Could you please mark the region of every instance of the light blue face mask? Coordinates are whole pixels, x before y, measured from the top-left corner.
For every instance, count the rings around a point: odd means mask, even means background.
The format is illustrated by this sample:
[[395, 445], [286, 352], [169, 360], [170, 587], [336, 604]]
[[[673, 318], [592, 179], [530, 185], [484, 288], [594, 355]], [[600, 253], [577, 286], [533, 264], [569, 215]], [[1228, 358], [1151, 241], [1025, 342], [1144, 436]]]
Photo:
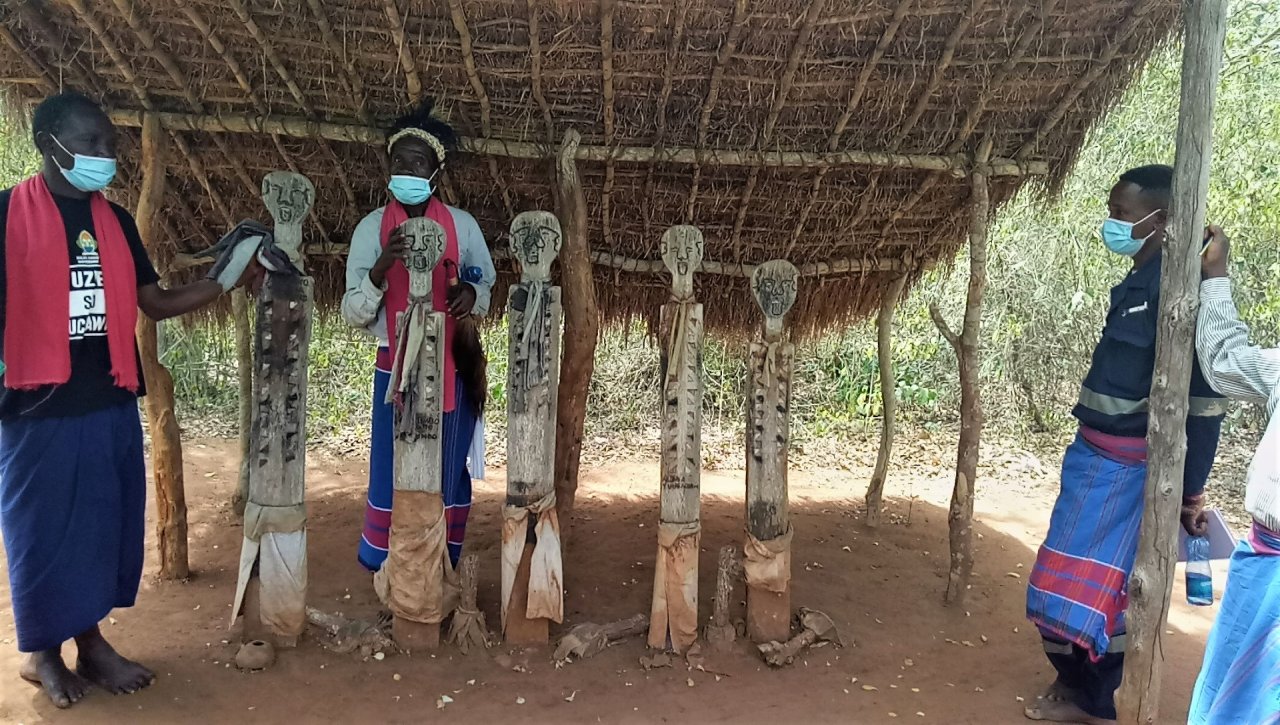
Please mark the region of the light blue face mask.
[[1142, 238], [1133, 238], [1133, 227], [1149, 219], [1161, 210], [1156, 210], [1136, 222], [1130, 222], [1113, 218], [1108, 218], [1102, 223], [1100, 232], [1105, 245], [1111, 252], [1124, 256], [1132, 257], [1140, 251], [1151, 236], [1155, 233], [1155, 229], [1150, 233]]
[[393, 196], [402, 204], [409, 205], [419, 205], [427, 201], [433, 193], [432, 181], [434, 174], [429, 178], [407, 175], [392, 175], [388, 187]]
[[54, 160], [62, 174], [73, 187], [83, 192], [91, 193], [103, 190], [114, 180], [117, 169], [117, 161], [113, 158], [88, 156], [70, 152], [56, 137], [51, 136], [62, 150], [73, 157], [73, 164], [70, 169], [64, 168]]

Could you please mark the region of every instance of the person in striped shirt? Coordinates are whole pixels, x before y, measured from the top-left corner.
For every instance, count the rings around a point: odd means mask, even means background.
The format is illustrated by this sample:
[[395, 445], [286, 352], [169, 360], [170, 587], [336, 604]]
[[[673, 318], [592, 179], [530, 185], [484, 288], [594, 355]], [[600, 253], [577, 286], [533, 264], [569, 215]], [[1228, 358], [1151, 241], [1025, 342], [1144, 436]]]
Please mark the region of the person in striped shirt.
[[1203, 254], [1201, 300], [1197, 331], [1197, 348], [1207, 379], [1216, 390], [1231, 397], [1267, 407], [1268, 425], [1247, 472], [1245, 506], [1254, 521], [1248, 538], [1239, 544], [1231, 559], [1225, 594], [1208, 642], [1203, 665], [1193, 693], [1189, 717], [1191, 725], [1210, 725], [1220, 723], [1280, 723], [1280, 421], [1275, 414], [1280, 398], [1280, 348], [1262, 349], [1249, 343], [1248, 329], [1241, 321], [1232, 299], [1227, 264], [1229, 254], [1227, 238], [1219, 227], [1210, 226], [1210, 241]]

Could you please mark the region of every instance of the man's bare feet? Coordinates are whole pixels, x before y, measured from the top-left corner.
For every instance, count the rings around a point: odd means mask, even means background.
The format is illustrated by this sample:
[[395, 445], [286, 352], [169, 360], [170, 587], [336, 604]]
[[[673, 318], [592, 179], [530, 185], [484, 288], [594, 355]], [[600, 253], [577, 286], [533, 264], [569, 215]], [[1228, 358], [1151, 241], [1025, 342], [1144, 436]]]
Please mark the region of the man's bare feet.
[[1054, 701], [1045, 699], [1035, 705], [1025, 708], [1024, 713], [1025, 717], [1034, 721], [1039, 721], [1063, 723], [1073, 723], [1077, 725], [1114, 725], [1115, 720], [1106, 720], [1090, 716], [1074, 703], [1067, 701]]
[[1039, 697], [1040, 700], [1044, 700], [1052, 702], [1058, 702], [1071, 701], [1076, 691], [1062, 683], [1060, 679], [1056, 679]]
[[84, 678], [113, 694], [131, 694], [148, 686], [154, 682], [156, 676], [145, 667], [122, 656], [103, 638], [99, 629], [96, 627], [90, 631], [76, 637], [77, 646], [79, 651], [76, 670]]
[[62, 658], [60, 648], [30, 654], [20, 667], [19, 674], [27, 682], [42, 688], [53, 704], [60, 709], [68, 708], [83, 698], [88, 691], [91, 684], [67, 668]]

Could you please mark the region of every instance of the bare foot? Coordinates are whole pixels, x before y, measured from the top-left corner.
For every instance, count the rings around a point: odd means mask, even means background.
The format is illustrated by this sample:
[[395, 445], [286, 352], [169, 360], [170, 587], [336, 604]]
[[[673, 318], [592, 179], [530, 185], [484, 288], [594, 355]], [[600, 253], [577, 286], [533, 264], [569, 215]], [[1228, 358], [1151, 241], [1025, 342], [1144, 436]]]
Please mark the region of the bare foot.
[[60, 650], [49, 650], [29, 655], [19, 669], [20, 677], [30, 683], [42, 688], [53, 704], [60, 709], [66, 709], [82, 699], [88, 691], [91, 684], [67, 668], [61, 656]]
[[1025, 708], [1024, 713], [1025, 717], [1031, 720], [1064, 723], [1073, 723], [1077, 725], [1114, 725], [1115, 720], [1106, 720], [1089, 715], [1071, 701], [1053, 701], [1046, 699], [1038, 704]]
[[1062, 702], [1071, 701], [1076, 692], [1061, 682], [1061, 680], [1055, 680], [1039, 697], [1040, 700], [1044, 700], [1052, 702]]
[[131, 694], [148, 686], [154, 682], [156, 676], [145, 667], [121, 656], [102, 636], [96, 628], [90, 632], [76, 638], [79, 652], [76, 671], [84, 678], [113, 694]]

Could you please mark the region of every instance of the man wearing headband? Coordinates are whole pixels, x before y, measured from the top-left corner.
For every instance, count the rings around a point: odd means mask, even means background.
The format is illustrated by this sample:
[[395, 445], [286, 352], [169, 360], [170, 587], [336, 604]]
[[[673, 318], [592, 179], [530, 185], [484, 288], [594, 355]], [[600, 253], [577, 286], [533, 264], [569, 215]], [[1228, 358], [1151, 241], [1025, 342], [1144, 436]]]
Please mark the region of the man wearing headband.
[[[446, 123], [431, 116], [433, 101], [427, 98], [420, 106], [396, 121], [386, 135], [390, 172], [388, 205], [373, 211], [358, 224], [352, 236], [346, 274], [346, 291], [340, 308], [347, 323], [366, 330], [379, 341], [374, 384], [368, 504], [357, 558], [370, 571], [378, 572], [387, 556], [393, 492], [393, 409], [384, 399], [391, 377], [396, 315], [408, 307], [408, 272], [403, 262], [407, 249], [400, 225], [409, 218], [425, 216], [441, 225], [446, 233], [445, 252], [434, 273], [433, 289], [447, 291], [436, 299], [435, 310], [446, 313], [442, 485], [450, 556], [455, 566], [461, 551], [471, 500], [471, 473], [468, 467], [468, 452], [478, 429], [486, 393], [483, 352], [472, 317], [487, 314], [496, 273], [481, 230], [470, 214], [445, 204], [434, 194], [439, 175], [456, 147], [456, 135]], [[482, 461], [472, 460], [473, 471]]]

